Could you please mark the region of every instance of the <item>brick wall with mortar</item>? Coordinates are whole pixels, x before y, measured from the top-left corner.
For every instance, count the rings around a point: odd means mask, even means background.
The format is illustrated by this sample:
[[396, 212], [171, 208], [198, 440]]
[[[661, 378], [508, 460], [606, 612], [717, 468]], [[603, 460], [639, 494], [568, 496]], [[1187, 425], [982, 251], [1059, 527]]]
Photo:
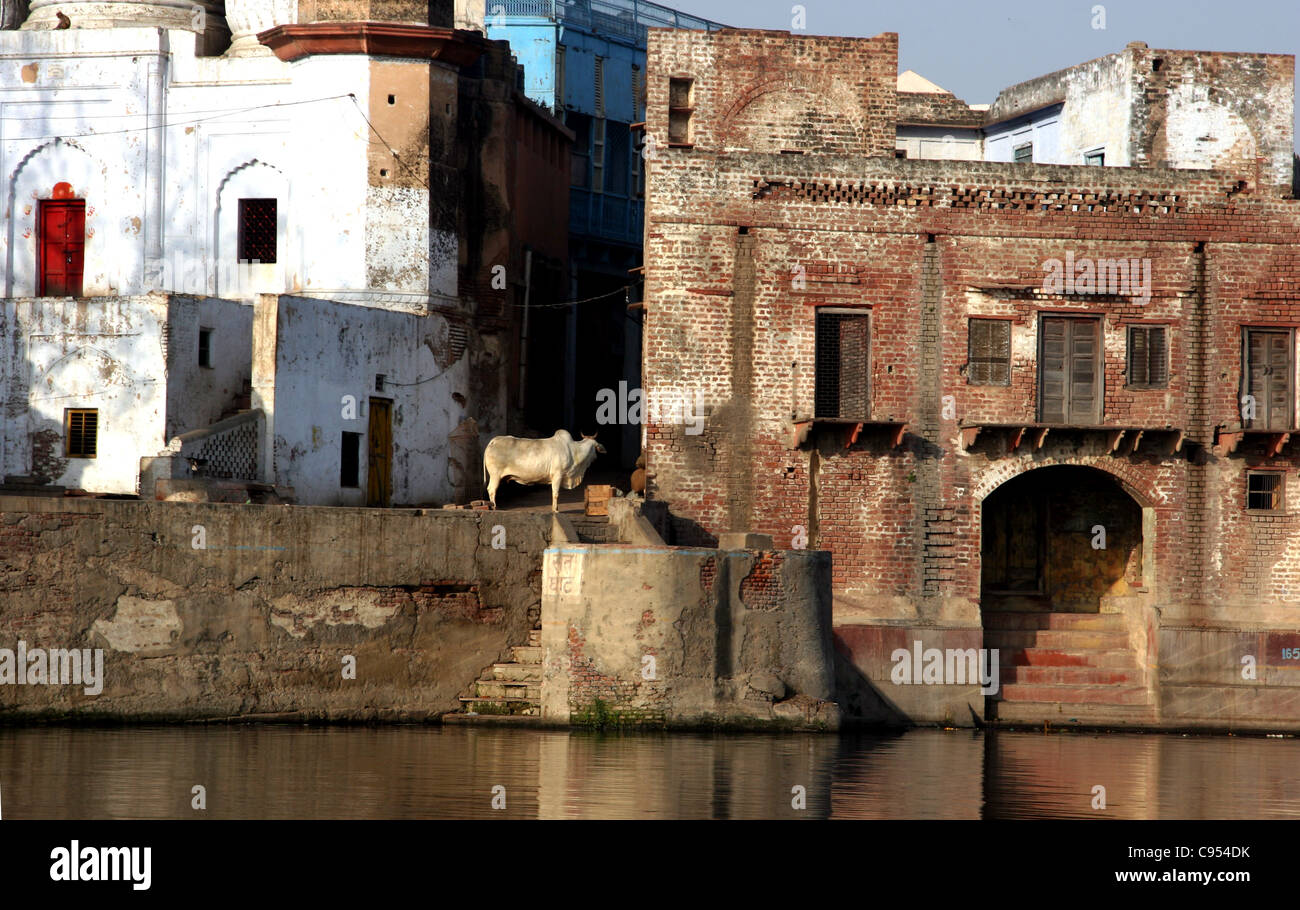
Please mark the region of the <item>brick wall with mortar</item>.
[[[1062, 463], [1090, 465], [1116, 476], [1155, 517], [1155, 591], [1168, 620], [1295, 623], [1284, 604], [1295, 596], [1293, 550], [1300, 550], [1300, 518], [1292, 508], [1265, 519], [1245, 511], [1245, 470], [1266, 460], [1250, 444], [1233, 454], [1214, 448], [1215, 428], [1237, 425], [1243, 325], [1300, 325], [1300, 293], [1291, 279], [1300, 247], [1300, 204], [1270, 189], [1253, 165], [1230, 171], [1074, 167], [891, 159], [879, 146], [856, 159], [837, 154], [783, 155], [769, 143], [745, 139], [746, 105], [762, 97], [762, 120], [806, 125], [810, 94], [802, 79], [818, 79], [825, 95], [859, 73], [895, 73], [893, 35], [855, 41], [748, 32], [702, 35], [651, 33], [648, 126], [658, 148], [647, 168], [645, 386], [701, 391], [710, 414], [702, 434], [671, 425], [646, 426], [650, 495], [670, 502], [681, 542], [709, 542], [725, 530], [765, 531], [783, 548], [806, 530], [809, 545], [833, 551], [837, 622], [845, 618], [978, 626], [980, 502], [1000, 483], [1035, 466]], [[959, 444], [958, 422], [1036, 423], [1036, 337], [1040, 312], [1095, 314], [1103, 321], [1104, 424], [1184, 429], [1189, 441], [1179, 454], [1109, 455], [1087, 440], [1048, 437], [1042, 449], [1008, 454], [982, 443], [966, 453]], [[866, 435], [849, 446], [827, 437], [795, 449], [792, 421], [812, 416], [814, 311], [817, 305], [861, 307], [871, 313], [871, 417], [908, 421], [908, 435], [897, 451]], [[1042, 293], [1046, 262], [1071, 254], [1078, 260], [1129, 257], [1151, 262], [1151, 299]], [[972, 386], [965, 379], [969, 317], [998, 316], [1012, 320], [1012, 381], [1008, 387]], [[1170, 379], [1166, 389], [1126, 388], [1126, 326], [1148, 320], [1170, 325]], [[667, 148], [668, 77], [693, 78], [692, 149]], [[893, 101], [863, 92], [862, 123], [896, 109]], [[1294, 474], [1300, 461], [1289, 448], [1266, 463]], [[814, 76], [800, 68], [810, 54], [835, 48]], [[807, 136], [804, 151], [825, 151], [823, 137]], [[937, 413], [950, 395], [956, 418]]]
[[949, 93], [925, 92], [897, 92], [898, 124], [945, 126], [976, 129], [982, 126], [986, 115], [986, 111], [973, 109], [962, 100]]
[[[102, 694], [88, 697], [78, 686], [0, 685], [0, 718], [163, 720], [283, 717], [308, 720], [427, 720], [458, 708], [458, 699], [493, 661], [509, 659], [511, 645], [522, 645], [540, 616], [540, 554], [550, 540], [550, 515], [139, 502], [42, 497], [0, 497], [0, 648], [14, 649], [19, 639], [32, 648], [104, 648], [105, 678]], [[356, 657], [356, 679], [343, 679], [343, 656]], [[492, 546], [496, 525], [505, 528], [504, 549]], [[196, 528], [202, 527], [205, 547], [195, 550]]]

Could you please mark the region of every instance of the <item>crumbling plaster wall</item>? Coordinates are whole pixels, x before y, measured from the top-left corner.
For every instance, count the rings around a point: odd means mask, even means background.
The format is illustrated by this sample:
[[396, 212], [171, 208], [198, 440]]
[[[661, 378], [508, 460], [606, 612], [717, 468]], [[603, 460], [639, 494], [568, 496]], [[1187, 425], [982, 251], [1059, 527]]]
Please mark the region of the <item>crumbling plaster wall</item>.
[[[386, 103], [389, 76], [402, 71], [401, 100], [427, 112], [432, 80], [455, 107], [455, 72], [426, 62], [380, 61], [361, 55], [318, 55], [286, 64], [271, 55], [231, 58], [199, 56], [194, 33], [186, 30], [120, 29], [0, 31], [0, 103], [11, 117], [0, 152], [4, 221], [0, 228], [0, 293], [7, 297], [36, 294], [36, 222], [39, 200], [51, 198], [55, 183], [66, 182], [87, 207], [84, 293], [88, 296], [137, 294], [156, 289], [253, 300], [258, 293], [305, 291], [409, 311], [426, 311], [430, 296], [456, 296], [456, 241], [453, 229], [429, 231], [428, 152], [389, 174], [424, 174], [411, 186], [374, 184], [366, 176], [372, 157], [391, 155], [367, 124], [399, 110]], [[277, 263], [240, 267], [236, 240], [238, 198], [277, 198]], [[158, 130], [123, 128], [163, 122], [175, 124], [161, 143]]]
[[[0, 398], [4, 409], [0, 429], [0, 474], [36, 474], [58, 485], [107, 493], [136, 493], [139, 458], [156, 455], [173, 435], [210, 424], [234, 403], [250, 373], [251, 309], [234, 301], [156, 295], [86, 299], [20, 299], [0, 301], [0, 359]], [[69, 408], [95, 408], [99, 414], [96, 458], [65, 458], [64, 412]], [[198, 366], [198, 334], [201, 326], [213, 328], [213, 368]]]
[[[114, 493], [135, 493], [139, 457], [155, 453], [163, 445], [167, 395], [166, 370], [167, 298], [158, 296], [101, 299], [95, 301], [64, 299], [0, 299], [0, 322], [5, 330], [0, 342], [4, 403], [4, 474], [37, 474], [58, 485]], [[65, 458], [64, 411], [68, 408], [98, 409], [98, 458]]]
[[[341, 432], [368, 433], [368, 410], [370, 397], [392, 400], [392, 498], [394, 504], [442, 503], [452, 500], [463, 481], [452, 462], [452, 432], [473, 415], [474, 399], [470, 392], [480, 378], [480, 363], [497, 363], [497, 354], [484, 348], [473, 334], [457, 335], [442, 315], [424, 316], [295, 297], [267, 295], [258, 303], [253, 345], [253, 405], [265, 411], [272, 443], [264, 476], [294, 489], [299, 502], [318, 505], [362, 505], [365, 500], [367, 466], [363, 448], [358, 489], [339, 487]], [[376, 391], [376, 374], [385, 375], [385, 388]]]
[[568, 546], [546, 550], [543, 566], [542, 643], [544, 650], [542, 716], [561, 723], [579, 720], [601, 700], [607, 709], [634, 723], [663, 724], [728, 723], [760, 725], [783, 719], [835, 727], [839, 715], [833, 704], [833, 655], [831, 647], [830, 558], [825, 551], [725, 551], [659, 547]]
[[[1294, 56], [1286, 55], [1160, 50], [1136, 41], [1121, 51], [1005, 88], [990, 109], [987, 122], [994, 125], [1062, 103], [1056, 149], [1047, 156], [1035, 148], [1036, 163], [1082, 164], [1084, 153], [1104, 148], [1107, 166], [1128, 166], [1255, 171], [1257, 156], [1264, 159], [1258, 176], [1262, 187], [1290, 188], [1294, 145]], [[990, 154], [988, 160], [1011, 160]]]
[[[103, 648], [106, 677], [102, 694], [88, 697], [80, 686], [9, 685], [0, 687], [0, 718], [171, 720], [282, 716], [330, 720], [424, 720], [458, 708], [458, 699], [490, 663], [508, 658], [510, 646], [523, 644], [539, 613], [540, 553], [549, 541], [550, 517], [536, 514], [370, 510], [0, 497], [0, 647]], [[344, 656], [355, 657], [355, 680], [343, 677]], [[504, 548], [493, 547], [496, 526], [504, 528]]]
[[[251, 355], [253, 307], [238, 301], [175, 295], [168, 298], [166, 442], [179, 434], [205, 427], [220, 419], [225, 411], [234, 408], [251, 377]], [[210, 329], [210, 366], [199, 365], [200, 329]]]

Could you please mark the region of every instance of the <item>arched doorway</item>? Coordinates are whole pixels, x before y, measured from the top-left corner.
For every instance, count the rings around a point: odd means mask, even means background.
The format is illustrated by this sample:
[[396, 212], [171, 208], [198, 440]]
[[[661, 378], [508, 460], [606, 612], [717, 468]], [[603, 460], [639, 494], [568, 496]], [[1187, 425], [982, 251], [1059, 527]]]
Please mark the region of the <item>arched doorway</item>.
[[1143, 559], [1143, 523], [1141, 506], [1126, 492], [1115, 477], [1098, 469], [1075, 466], [1048, 466], [1022, 474], [998, 487], [984, 501], [982, 509], [981, 564], [981, 608], [983, 612], [1028, 611], [1099, 613], [1104, 598], [1142, 587]]
[[1152, 519], [1144, 520], [1144, 508], [1112, 474], [1091, 467], [1060, 465], [1034, 469], [1005, 482], [986, 497], [982, 505], [981, 552], [981, 612], [985, 648], [997, 650], [1001, 688], [986, 704], [987, 716], [1008, 722], [1057, 723], [1142, 719], [1152, 710], [1146, 670], [1146, 613], [1151, 601], [1144, 579]]

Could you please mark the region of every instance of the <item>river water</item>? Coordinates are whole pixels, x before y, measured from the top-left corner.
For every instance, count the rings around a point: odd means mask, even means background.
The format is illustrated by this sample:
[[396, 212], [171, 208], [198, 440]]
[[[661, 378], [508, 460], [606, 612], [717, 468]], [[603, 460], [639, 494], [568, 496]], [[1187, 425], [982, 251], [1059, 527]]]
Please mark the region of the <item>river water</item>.
[[[238, 727], [0, 728], [0, 809], [5, 819], [194, 818], [284, 819], [515, 818], [853, 818], [862, 819], [1113, 818], [1255, 819], [1300, 817], [1300, 738], [915, 730], [897, 734], [822, 736], [801, 735], [613, 734], [490, 728], [242, 726]], [[203, 786], [206, 809], [193, 809], [194, 786]], [[1098, 787], [1104, 787], [1105, 808], [1094, 808]]]

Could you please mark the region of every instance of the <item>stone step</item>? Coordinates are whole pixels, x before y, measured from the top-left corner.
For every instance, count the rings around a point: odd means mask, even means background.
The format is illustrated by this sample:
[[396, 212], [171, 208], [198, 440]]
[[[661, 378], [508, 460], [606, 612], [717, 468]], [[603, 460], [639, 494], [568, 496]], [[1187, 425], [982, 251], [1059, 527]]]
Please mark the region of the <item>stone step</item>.
[[579, 541], [585, 543], [619, 543], [617, 528], [609, 523], [608, 516], [576, 516], [571, 518], [572, 524], [579, 537]]
[[517, 700], [540, 701], [541, 695], [541, 681], [534, 682], [510, 680], [480, 679], [475, 684], [476, 695], [481, 698], [488, 698], [510, 700]]
[[1081, 630], [1126, 632], [1125, 616], [1117, 613], [1060, 613], [1003, 611], [984, 613], [983, 623], [985, 630]]
[[986, 629], [984, 633], [984, 647], [1004, 649], [1027, 648], [1079, 650], [1125, 649], [1130, 645], [1126, 632], [1098, 631], [1083, 629], [1047, 630], [1000, 630]]
[[466, 725], [492, 725], [497, 724], [511, 726], [523, 726], [530, 727], [547, 725], [539, 714], [473, 714], [455, 712], [442, 715], [441, 720], [443, 724]]
[[528, 640], [527, 644], [531, 647], [536, 647], [541, 645], [541, 629], [534, 629], [529, 631]]
[[1145, 687], [1132, 686], [1126, 687], [1110, 685], [1037, 685], [1016, 683], [1002, 686], [996, 697], [1005, 702], [1038, 702], [1065, 705], [1146, 705], [1149, 701], [1149, 693]]
[[492, 677], [496, 680], [508, 680], [517, 681], [540, 682], [542, 677], [542, 669], [540, 664], [502, 663], [497, 663], [492, 666]]
[[1046, 724], [1057, 726], [1082, 725], [1102, 726], [1107, 728], [1146, 727], [1153, 726], [1157, 720], [1157, 711], [1154, 705], [1096, 705], [1068, 704], [1022, 701], [997, 701], [993, 710], [997, 713], [993, 721], [998, 726], [1018, 725], [1040, 727]]
[[578, 529], [579, 542], [589, 544], [602, 544], [619, 543], [617, 532], [612, 529], [608, 529], [601, 532], [594, 532]]
[[463, 697], [459, 699], [463, 711], [467, 713], [492, 714], [540, 715], [540, 703], [538, 699], [516, 698]]
[[20, 496], [56, 496], [60, 497], [65, 494], [66, 488], [62, 486], [29, 484], [6, 483], [0, 485], [0, 494]]
[[1069, 649], [1041, 648], [1011, 648], [999, 647], [999, 666], [1031, 666], [1117, 668], [1138, 668], [1136, 656], [1128, 649]]
[[514, 661], [521, 664], [541, 665], [543, 658], [543, 649], [539, 646], [513, 646], [511, 650]]
[[1003, 684], [1054, 685], [1137, 685], [1142, 683], [1140, 668], [1135, 667], [1045, 666], [1008, 666], [1000, 664], [1000, 677]]

